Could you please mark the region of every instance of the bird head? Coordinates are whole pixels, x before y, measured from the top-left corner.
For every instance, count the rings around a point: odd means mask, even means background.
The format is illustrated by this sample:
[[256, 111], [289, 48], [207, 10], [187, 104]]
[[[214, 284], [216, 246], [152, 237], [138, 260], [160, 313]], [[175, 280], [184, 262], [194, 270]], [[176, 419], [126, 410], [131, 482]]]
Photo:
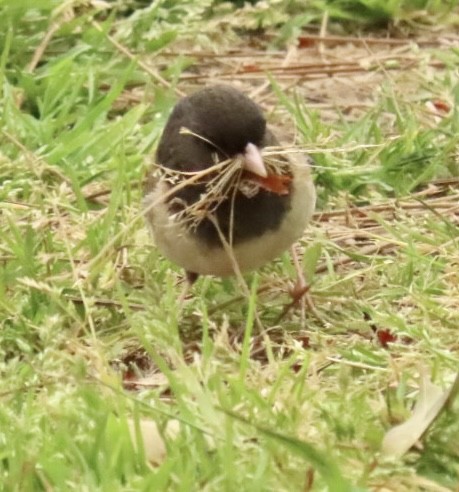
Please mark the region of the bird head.
[[[158, 149], [158, 162], [173, 162], [172, 166], [184, 170], [187, 165], [194, 170], [202, 169], [215, 164], [215, 159], [209, 159], [217, 154], [218, 161], [241, 157], [242, 168], [258, 176], [267, 177], [267, 172], [260, 152], [266, 135], [266, 121], [259, 106], [241, 92], [228, 85], [217, 85], [202, 89], [183, 99], [176, 105], [167, 125], [162, 142]], [[170, 156], [171, 148], [175, 155]]]

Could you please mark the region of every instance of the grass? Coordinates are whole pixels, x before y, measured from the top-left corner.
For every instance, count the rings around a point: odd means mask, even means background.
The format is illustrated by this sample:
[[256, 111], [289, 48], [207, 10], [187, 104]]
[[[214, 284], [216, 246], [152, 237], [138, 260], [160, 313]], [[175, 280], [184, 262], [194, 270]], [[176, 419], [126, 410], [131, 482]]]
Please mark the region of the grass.
[[[436, 420], [421, 442], [400, 460], [381, 455], [384, 432], [409, 417], [418, 394], [420, 373], [425, 369], [433, 382], [445, 389], [453, 383], [458, 365], [458, 145], [457, 6], [446, 2], [311, 2], [306, 10], [287, 0], [241, 8], [216, 2], [97, 3], [11, 2], [0, 3], [0, 235], [0, 486], [1, 490], [429, 490], [456, 490], [459, 479], [459, 432], [457, 403]], [[304, 322], [295, 308], [278, 320], [289, 300], [286, 288], [295, 275], [288, 254], [246, 278], [251, 296], [243, 297], [236, 280], [200, 279], [183, 313], [178, 306], [180, 270], [157, 254], [141, 217], [141, 185], [168, 113], [180, 94], [216, 80], [238, 84], [248, 93], [267, 84], [257, 96], [273, 124], [296, 134], [296, 140], [315, 157], [314, 175], [319, 195], [318, 214], [299, 246], [315, 306]], [[155, 421], [161, 430], [178, 420], [176, 436], [165, 433], [167, 455], [158, 467], [147, 464], [142, 447], [130, 438], [129, 424], [144, 421]], [[304, 49], [288, 62], [287, 50], [296, 37]], [[366, 42], [344, 43], [335, 37], [364, 34]], [[255, 308], [266, 330], [260, 332], [254, 324]], [[390, 32], [401, 44], [379, 43]], [[320, 25], [325, 33], [320, 43], [314, 40]], [[349, 15], [361, 6], [362, 16]]]

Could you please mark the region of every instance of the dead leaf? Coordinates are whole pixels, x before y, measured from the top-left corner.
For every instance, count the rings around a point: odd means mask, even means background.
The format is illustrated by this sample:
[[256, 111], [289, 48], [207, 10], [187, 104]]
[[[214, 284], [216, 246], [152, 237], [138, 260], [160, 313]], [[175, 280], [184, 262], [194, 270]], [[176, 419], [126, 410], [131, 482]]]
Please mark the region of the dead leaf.
[[454, 383], [448, 390], [444, 391], [439, 387], [433, 384], [424, 371], [421, 375], [419, 397], [411, 417], [405, 422], [389, 430], [384, 437], [382, 444], [382, 453], [387, 456], [399, 457], [406, 453], [422, 436], [447, 405], [450, 404], [459, 391], [459, 372], [457, 375]]
[[267, 177], [263, 177], [254, 175], [250, 178], [259, 184], [260, 187], [267, 191], [269, 191], [278, 195], [285, 195], [289, 194], [290, 190], [289, 186], [292, 180], [291, 176], [283, 175], [268, 175]]
[[143, 445], [143, 452], [147, 461], [153, 465], [159, 465], [165, 460], [167, 452], [165, 443], [163, 439], [163, 435], [172, 439], [173, 439], [178, 435], [179, 429], [179, 422], [176, 420], [172, 420], [167, 423], [165, 431], [162, 436], [155, 421], [141, 419], [137, 422], [132, 419], [128, 419], [127, 422], [131, 439], [136, 449], [138, 449], [139, 444]]
[[244, 64], [243, 67], [243, 71], [246, 72], [258, 72], [261, 70], [259, 66], [255, 64]]
[[388, 348], [388, 344], [397, 341], [397, 335], [396, 335], [388, 329], [379, 329], [375, 332], [379, 342], [383, 348]]
[[438, 99], [436, 99], [432, 101], [432, 102], [434, 106], [439, 112], [448, 113], [450, 110], [451, 109], [449, 104], [446, 101]]

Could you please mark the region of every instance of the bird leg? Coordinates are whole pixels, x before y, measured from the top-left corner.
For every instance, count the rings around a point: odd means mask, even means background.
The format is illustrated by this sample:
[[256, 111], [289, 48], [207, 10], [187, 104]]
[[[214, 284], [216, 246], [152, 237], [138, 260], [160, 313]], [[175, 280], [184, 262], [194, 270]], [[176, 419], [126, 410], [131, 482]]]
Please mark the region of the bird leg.
[[279, 321], [295, 306], [301, 301], [301, 318], [303, 324], [305, 319], [306, 304], [310, 310], [314, 312], [314, 305], [309, 292], [310, 290], [310, 285], [306, 282], [301, 264], [299, 260], [298, 255], [294, 246], [291, 246], [291, 255], [297, 276], [296, 282], [290, 290], [289, 288], [289, 293], [292, 298], [291, 302], [285, 306], [277, 321]]
[[178, 299], [179, 306], [182, 307], [187, 296], [191, 288], [199, 277], [199, 274], [195, 273], [196, 272], [185, 271], [185, 281], [182, 290]]
[[299, 260], [298, 255], [294, 246], [291, 246], [291, 255], [297, 276], [296, 282], [292, 289], [290, 290], [290, 294], [295, 302], [297, 302], [306, 294], [309, 289], [305, 279], [303, 270]]
[[197, 273], [189, 271], [185, 271], [186, 279], [190, 287], [195, 283], [199, 276]]

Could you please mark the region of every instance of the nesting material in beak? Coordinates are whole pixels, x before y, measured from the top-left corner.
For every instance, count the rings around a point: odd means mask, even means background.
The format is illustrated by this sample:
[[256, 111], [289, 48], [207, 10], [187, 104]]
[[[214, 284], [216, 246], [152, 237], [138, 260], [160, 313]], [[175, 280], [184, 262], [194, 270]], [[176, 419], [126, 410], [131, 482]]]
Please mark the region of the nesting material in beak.
[[261, 153], [258, 147], [252, 143], [248, 143], [244, 149], [243, 160], [243, 169], [263, 178], [267, 178], [268, 173], [262, 158]]

